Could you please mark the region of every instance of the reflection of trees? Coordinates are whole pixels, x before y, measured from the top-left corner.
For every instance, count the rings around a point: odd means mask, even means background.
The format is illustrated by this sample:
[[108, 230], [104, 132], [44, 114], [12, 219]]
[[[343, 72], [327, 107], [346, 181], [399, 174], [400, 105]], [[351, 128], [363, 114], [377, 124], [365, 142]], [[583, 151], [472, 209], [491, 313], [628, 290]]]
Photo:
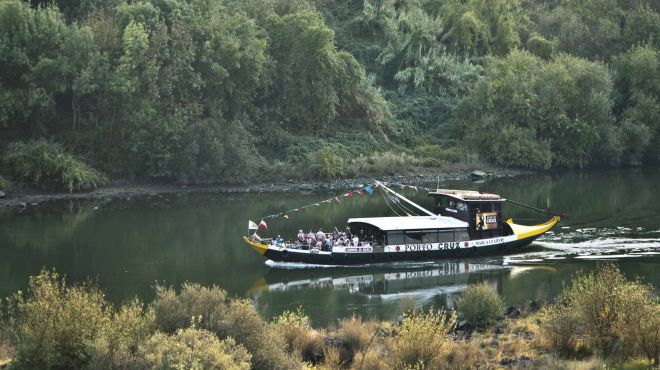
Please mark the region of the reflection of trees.
[[24, 213], [19, 213], [14, 210], [0, 209], [0, 240], [5, 248], [31, 248], [42, 252], [46, 252], [61, 243], [72, 239], [78, 230], [94, 213], [92, 206], [83, 207], [71, 202], [61, 208], [55, 209], [49, 206], [45, 209], [33, 208]]

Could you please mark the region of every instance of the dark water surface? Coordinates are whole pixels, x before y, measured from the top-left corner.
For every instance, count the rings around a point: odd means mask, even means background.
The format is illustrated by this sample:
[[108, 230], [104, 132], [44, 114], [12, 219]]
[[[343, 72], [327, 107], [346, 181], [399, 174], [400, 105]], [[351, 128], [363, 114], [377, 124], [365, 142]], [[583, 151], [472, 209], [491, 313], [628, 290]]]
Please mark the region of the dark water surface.
[[[402, 302], [414, 300], [420, 306], [451, 307], [454, 298], [470, 284], [486, 281], [500, 293], [508, 305], [520, 305], [529, 300], [545, 300], [554, 297], [577, 270], [591, 270], [603, 260], [614, 260], [629, 277], [638, 276], [656, 287], [660, 287], [660, 170], [623, 171], [545, 175], [494, 180], [479, 184], [464, 182], [440, 183], [441, 187], [466, 188], [498, 193], [507, 198], [538, 206], [569, 212], [572, 216], [521, 254], [466, 260], [451, 260], [350, 267], [311, 267], [302, 265], [270, 264], [242, 242], [241, 236], [246, 233], [248, 218], [258, 222], [261, 216], [324, 200], [337, 193], [275, 193], [171, 195], [129, 200], [62, 202], [46, 204], [23, 212], [0, 208], [0, 297], [26, 287], [28, 276], [38, 273], [42, 266], [51, 267], [67, 275], [70, 281], [83, 281], [90, 277], [96, 279], [112, 300], [118, 303], [137, 296], [150, 301], [154, 296], [152, 285], [158, 282], [176, 286], [185, 281], [219, 285], [234, 295], [253, 298], [259, 311], [269, 317], [301, 305], [318, 325], [354, 314], [391, 320], [400, 314]], [[291, 237], [299, 230], [343, 228], [348, 217], [393, 215], [377, 191], [373, 196], [357, 196], [295, 213], [290, 219], [268, 220], [271, 233]], [[505, 213], [521, 223], [538, 223], [543, 217], [520, 208], [506, 206]], [[407, 196], [431, 208], [430, 199], [422, 192], [401, 190]]]

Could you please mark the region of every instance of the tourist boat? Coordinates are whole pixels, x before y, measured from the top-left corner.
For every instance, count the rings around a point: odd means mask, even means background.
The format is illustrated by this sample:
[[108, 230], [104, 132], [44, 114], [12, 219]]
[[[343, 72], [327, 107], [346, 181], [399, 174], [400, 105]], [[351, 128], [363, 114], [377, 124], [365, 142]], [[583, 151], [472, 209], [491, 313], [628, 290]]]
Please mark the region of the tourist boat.
[[355, 218], [349, 219], [347, 229], [351, 235], [359, 236], [358, 243], [343, 246], [335, 245], [330, 252], [302, 244], [291, 243], [272, 244], [265, 240], [245, 235], [244, 240], [254, 249], [268, 259], [273, 261], [328, 265], [347, 265], [381, 263], [404, 261], [433, 260], [447, 258], [459, 258], [508, 253], [521, 250], [553, 227], [561, 220], [561, 216], [547, 211], [552, 217], [544, 223], [531, 226], [517, 224], [511, 219], [504, 221], [501, 214], [503, 202], [508, 201], [496, 194], [484, 193], [476, 191], [440, 189], [428, 192], [434, 198], [435, 212], [430, 211], [415, 203], [378, 181], [375, 185], [390, 195], [410, 205], [426, 215], [420, 216], [410, 216]]

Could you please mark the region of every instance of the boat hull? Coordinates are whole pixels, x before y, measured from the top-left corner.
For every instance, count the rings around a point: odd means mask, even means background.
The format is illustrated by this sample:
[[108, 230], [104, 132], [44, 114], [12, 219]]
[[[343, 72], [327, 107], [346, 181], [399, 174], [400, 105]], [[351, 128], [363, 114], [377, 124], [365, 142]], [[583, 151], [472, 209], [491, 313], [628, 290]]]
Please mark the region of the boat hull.
[[463, 258], [511, 253], [518, 251], [526, 247], [539, 236], [532, 237], [480, 247], [463, 248], [443, 250], [433, 250], [402, 252], [358, 253], [327, 252], [313, 253], [306, 251], [297, 251], [290, 249], [277, 250], [269, 247], [262, 256], [274, 261], [281, 262], [290, 262], [323, 265], [353, 265], [410, 261], [449, 259]]

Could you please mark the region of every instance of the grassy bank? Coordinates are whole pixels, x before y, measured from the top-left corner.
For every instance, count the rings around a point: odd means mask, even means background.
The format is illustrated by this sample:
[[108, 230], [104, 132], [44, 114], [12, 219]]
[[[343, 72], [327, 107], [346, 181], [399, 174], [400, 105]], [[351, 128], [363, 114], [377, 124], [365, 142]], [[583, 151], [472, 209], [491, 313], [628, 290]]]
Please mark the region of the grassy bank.
[[457, 311], [417, 310], [413, 302], [403, 301], [401, 317], [396, 322], [368, 320], [357, 317], [343, 318], [330, 328], [313, 327], [303, 308], [283, 314], [268, 322], [256, 312], [250, 300], [229, 297], [221, 288], [186, 284], [177, 289], [159, 286], [154, 301], [148, 304], [135, 299], [117, 307], [106, 300], [101, 290], [93, 284], [67, 285], [58, 273], [45, 270], [30, 279], [29, 290], [18, 292], [3, 301], [0, 337], [0, 366], [16, 369], [48, 369], [63, 368], [92, 369], [111, 368], [152, 369], [434, 369], [515, 368], [590, 369], [612, 368], [641, 369], [657, 366], [660, 352], [660, 305], [651, 287], [640, 282], [627, 280], [614, 265], [603, 265], [595, 273], [577, 275], [555, 301], [539, 309], [532, 306], [504, 312], [504, 302], [486, 285], [471, 285], [456, 303]]

